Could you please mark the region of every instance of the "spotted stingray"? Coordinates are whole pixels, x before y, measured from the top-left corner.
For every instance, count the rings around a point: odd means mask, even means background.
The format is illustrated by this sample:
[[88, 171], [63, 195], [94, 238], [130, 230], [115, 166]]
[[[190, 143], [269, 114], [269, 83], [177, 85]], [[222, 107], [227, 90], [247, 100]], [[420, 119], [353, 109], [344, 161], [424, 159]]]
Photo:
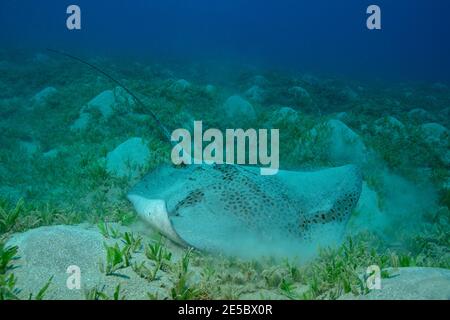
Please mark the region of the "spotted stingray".
[[282, 170], [275, 176], [261, 176], [258, 168], [226, 164], [227, 165], [199, 165], [177, 168], [168, 166], [159, 168], [149, 174], [129, 192], [128, 197], [141, 217], [158, 231], [181, 245], [190, 246], [203, 250], [230, 254], [258, 250], [267, 253], [275, 253], [280, 250], [279, 246], [289, 247], [292, 252], [301, 255], [301, 249], [335, 244], [340, 241], [347, 222], [359, 198], [361, 190], [361, 178], [358, 168], [352, 165], [309, 172], [287, 171]]

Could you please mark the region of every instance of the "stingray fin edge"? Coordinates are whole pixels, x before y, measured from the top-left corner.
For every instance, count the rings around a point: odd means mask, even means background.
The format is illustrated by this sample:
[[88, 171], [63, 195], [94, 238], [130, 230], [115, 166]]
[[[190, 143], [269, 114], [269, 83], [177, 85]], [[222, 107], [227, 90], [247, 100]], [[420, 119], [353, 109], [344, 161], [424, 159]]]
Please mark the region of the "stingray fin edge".
[[180, 237], [174, 228], [171, 221], [170, 221], [165, 201], [160, 199], [148, 199], [139, 195], [129, 194], [128, 198], [135, 208], [139, 216], [147, 223], [156, 230], [162, 234], [176, 243], [183, 246], [188, 247], [192, 247]]

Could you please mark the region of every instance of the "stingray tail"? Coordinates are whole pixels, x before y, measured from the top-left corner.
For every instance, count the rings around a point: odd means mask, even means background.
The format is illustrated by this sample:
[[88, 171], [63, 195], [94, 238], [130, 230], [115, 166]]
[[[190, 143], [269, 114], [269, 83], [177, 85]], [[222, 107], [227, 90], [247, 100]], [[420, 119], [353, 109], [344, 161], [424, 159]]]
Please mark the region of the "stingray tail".
[[[53, 53], [54, 53], [70, 58], [88, 66], [96, 71], [100, 73], [107, 78], [115, 83], [126, 91], [127, 93], [131, 95], [136, 102], [142, 107], [146, 107], [144, 103], [129, 89], [119, 81], [117, 80], [107, 73], [94, 65], [82, 59], [67, 53], [52, 49], [46, 49]], [[168, 130], [156, 115], [150, 109], [149, 111], [151, 116], [156, 123], [158, 127], [168, 142], [172, 144], [171, 137]]]

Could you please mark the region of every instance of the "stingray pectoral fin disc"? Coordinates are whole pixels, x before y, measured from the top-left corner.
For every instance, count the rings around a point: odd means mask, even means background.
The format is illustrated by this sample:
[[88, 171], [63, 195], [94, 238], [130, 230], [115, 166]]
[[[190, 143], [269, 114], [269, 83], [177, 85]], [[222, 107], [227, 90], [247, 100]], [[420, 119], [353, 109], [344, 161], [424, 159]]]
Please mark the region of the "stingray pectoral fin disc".
[[228, 254], [261, 254], [265, 255], [280, 254], [302, 255], [310, 249], [339, 242], [344, 232], [349, 217], [359, 198], [361, 187], [361, 176], [358, 169], [353, 166], [323, 169], [309, 172], [289, 171], [281, 171], [275, 176], [261, 176], [258, 169], [234, 165], [219, 165], [215, 166], [197, 165], [184, 168], [162, 167], [151, 172], [130, 191], [129, 199], [134, 205], [139, 215], [157, 230], [176, 242], [189, 245], [201, 250], [218, 252]]
[[222, 203], [212, 200], [208, 200], [195, 206], [182, 209], [179, 215], [170, 216], [173, 226], [179, 236], [194, 247], [198, 249], [210, 252], [219, 252], [229, 254], [235, 253], [237, 244], [244, 245], [244, 243], [251, 248], [257, 245], [257, 234], [253, 233], [251, 228], [231, 212], [227, 211]]
[[166, 204], [164, 200], [154, 199], [148, 199], [139, 195], [131, 194], [127, 196], [135, 208], [139, 216], [156, 230], [173, 241], [179, 244], [185, 246], [189, 245], [182, 239], [180, 237], [173, 227], [168, 215]]

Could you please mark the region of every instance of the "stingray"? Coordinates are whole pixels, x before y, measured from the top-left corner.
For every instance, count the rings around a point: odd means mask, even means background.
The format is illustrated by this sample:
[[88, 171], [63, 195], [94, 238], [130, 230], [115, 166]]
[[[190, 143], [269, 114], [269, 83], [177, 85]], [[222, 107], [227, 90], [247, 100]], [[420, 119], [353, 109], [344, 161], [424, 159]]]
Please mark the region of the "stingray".
[[[128, 192], [128, 198], [141, 218], [159, 232], [180, 245], [206, 251], [229, 254], [261, 252], [265, 254], [288, 253], [301, 254], [319, 247], [337, 244], [341, 241], [349, 218], [360, 197], [362, 181], [359, 169], [353, 165], [304, 172], [280, 170], [277, 175], [265, 176], [259, 174], [259, 168], [228, 164], [204, 165], [162, 166], [149, 173], [134, 187]], [[83, 63], [98, 71], [126, 90], [139, 104], [144, 105], [142, 101], [130, 90], [102, 70], [77, 57], [57, 51], [50, 50]], [[165, 138], [173, 145], [167, 129], [151, 110], [151, 115]]]
[[341, 239], [352, 211], [358, 201], [361, 191], [361, 177], [358, 167], [351, 165], [308, 172], [290, 171], [280, 170], [278, 174], [273, 176], [260, 176], [258, 168], [226, 164], [224, 165], [195, 165], [182, 168], [163, 166], [151, 172], [129, 192], [128, 197], [141, 217], [158, 231], [177, 243], [207, 251], [232, 254], [256, 251], [273, 254], [280, 250], [290, 250], [294, 253], [300, 255], [300, 249], [316, 249], [320, 246], [336, 245]]

